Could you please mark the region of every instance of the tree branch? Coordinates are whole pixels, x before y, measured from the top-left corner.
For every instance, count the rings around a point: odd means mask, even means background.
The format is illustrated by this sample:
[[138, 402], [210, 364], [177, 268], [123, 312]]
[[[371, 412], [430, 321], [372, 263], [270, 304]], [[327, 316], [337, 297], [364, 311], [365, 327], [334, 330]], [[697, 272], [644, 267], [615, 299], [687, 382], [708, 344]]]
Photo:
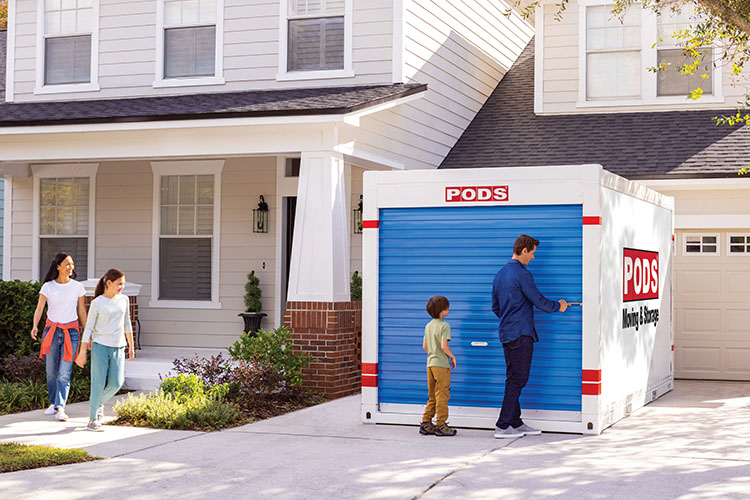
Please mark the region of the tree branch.
[[745, 13], [741, 13], [729, 7], [725, 1], [719, 0], [697, 0], [698, 3], [709, 10], [727, 24], [736, 28], [750, 35], [750, 20], [746, 17]]

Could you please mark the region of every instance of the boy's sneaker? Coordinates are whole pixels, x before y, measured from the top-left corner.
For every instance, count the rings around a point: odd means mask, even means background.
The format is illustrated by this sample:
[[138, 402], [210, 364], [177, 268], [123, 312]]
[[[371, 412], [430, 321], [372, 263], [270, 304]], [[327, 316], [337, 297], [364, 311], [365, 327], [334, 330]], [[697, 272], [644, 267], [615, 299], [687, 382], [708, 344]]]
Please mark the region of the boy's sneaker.
[[520, 426], [515, 428], [516, 431], [522, 432], [524, 436], [532, 436], [541, 435], [542, 431], [538, 429], [533, 428], [525, 424], [523, 424]]
[[44, 415], [53, 415], [56, 413], [56, 409], [53, 403], [44, 411]]
[[435, 428], [435, 435], [438, 436], [455, 436], [457, 433], [456, 429], [454, 429], [450, 427], [446, 424], [445, 423]]
[[104, 410], [103, 405], [101, 405], [97, 408], [96, 415], [96, 419], [94, 419], [98, 422], [102, 422], [102, 421], [104, 417]]
[[499, 439], [511, 439], [523, 437], [524, 433], [517, 429], [515, 429], [509, 426], [508, 428], [504, 429], [497, 427], [495, 429], [494, 438]]
[[422, 435], [435, 435], [436, 431], [436, 426], [431, 422], [423, 422], [420, 424], [419, 433]]
[[59, 421], [67, 421], [68, 417], [64, 410], [64, 408], [59, 408], [55, 414], [55, 419]]
[[104, 430], [102, 425], [99, 421], [95, 420], [91, 421], [87, 424], [87, 430], [96, 432], [100, 432]]

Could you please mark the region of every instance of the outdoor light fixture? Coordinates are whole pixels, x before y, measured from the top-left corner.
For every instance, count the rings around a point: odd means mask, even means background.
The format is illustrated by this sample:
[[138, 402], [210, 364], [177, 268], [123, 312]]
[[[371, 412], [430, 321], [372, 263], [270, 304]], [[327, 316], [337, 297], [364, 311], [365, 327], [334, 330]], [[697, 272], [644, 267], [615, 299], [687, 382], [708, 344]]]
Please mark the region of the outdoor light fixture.
[[258, 208], [253, 210], [253, 233], [268, 233], [268, 217], [269, 209], [268, 205], [265, 201], [263, 195], [260, 195], [260, 201], [258, 205]]
[[363, 197], [364, 196], [360, 195], [359, 200], [358, 207], [352, 210], [353, 232], [355, 234], [361, 234], [363, 226], [362, 224], [363, 218]]

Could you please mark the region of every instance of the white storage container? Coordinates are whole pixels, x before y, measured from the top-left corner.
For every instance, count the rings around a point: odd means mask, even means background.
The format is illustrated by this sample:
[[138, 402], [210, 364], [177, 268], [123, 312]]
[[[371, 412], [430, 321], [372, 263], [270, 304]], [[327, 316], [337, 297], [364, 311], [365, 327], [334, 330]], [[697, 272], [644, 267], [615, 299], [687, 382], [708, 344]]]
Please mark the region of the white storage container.
[[584, 303], [581, 307], [572, 306], [564, 313], [534, 312], [540, 342], [535, 347], [530, 379], [521, 396], [524, 421], [545, 431], [595, 434], [673, 388], [673, 343], [671, 285], [673, 242], [673, 199], [603, 170], [599, 165], [470, 169], [426, 171], [365, 172], [364, 181], [362, 393], [362, 419], [369, 423], [419, 424], [426, 400], [426, 356], [422, 349], [423, 326], [430, 320], [424, 306], [432, 295], [445, 295], [450, 301], [451, 347], [459, 362], [452, 374], [449, 423], [455, 427], [493, 428], [502, 402], [506, 369], [497, 332], [498, 321], [490, 309], [493, 276], [511, 258], [513, 241], [522, 233], [540, 239], [535, 260], [528, 265], [541, 292], [550, 299]]

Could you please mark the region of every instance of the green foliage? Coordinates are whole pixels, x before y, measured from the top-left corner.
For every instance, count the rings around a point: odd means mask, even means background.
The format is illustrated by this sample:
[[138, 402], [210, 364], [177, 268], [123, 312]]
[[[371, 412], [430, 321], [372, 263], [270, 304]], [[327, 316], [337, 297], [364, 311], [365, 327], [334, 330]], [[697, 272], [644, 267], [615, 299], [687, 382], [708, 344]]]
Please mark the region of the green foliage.
[[207, 397], [219, 400], [224, 399], [229, 392], [229, 383], [222, 383], [207, 387], [205, 383], [201, 378], [194, 374], [178, 374], [178, 375], [166, 378], [160, 383], [160, 389], [164, 394], [169, 395], [179, 402], [184, 402], [199, 397]]
[[[14, 413], [46, 408], [49, 403], [46, 381], [28, 380], [13, 382], [0, 382], [0, 414]], [[90, 393], [90, 379], [81, 376], [72, 378], [67, 404], [88, 400]]]
[[308, 354], [294, 352], [291, 332], [286, 328], [282, 326], [269, 333], [262, 329], [254, 333], [244, 333], [228, 350], [231, 358], [236, 361], [244, 361], [249, 363], [266, 362], [281, 373], [283, 378], [294, 387], [302, 384], [302, 370], [313, 358]]
[[352, 301], [362, 301], [362, 278], [356, 270], [352, 275], [350, 283], [350, 293]]
[[94, 460], [98, 460], [98, 457], [92, 457], [85, 450], [77, 449], [62, 449], [43, 446], [34, 446], [10, 442], [12, 443], [0, 443], [0, 473], [10, 472], [36, 468], [85, 462]]
[[[235, 404], [205, 393], [196, 394], [191, 397], [184, 396], [178, 397], [160, 390], [135, 396], [131, 394], [115, 403], [114, 410], [118, 417], [117, 422], [125, 422], [138, 426], [144, 426], [162, 429], [204, 430], [219, 429], [241, 423], [242, 416]], [[201, 388], [204, 384], [198, 383]]]
[[247, 276], [247, 282], [245, 285], [245, 293], [244, 300], [246, 312], [260, 312], [262, 308], [260, 282], [259, 278], [255, 275], [253, 269]]
[[0, 281], [0, 360], [12, 354], [19, 355], [25, 355], [35, 352], [39, 352], [43, 327], [44, 317], [38, 326], [40, 333], [35, 341], [31, 339], [30, 332], [32, 328], [33, 316], [38, 300], [41, 283], [24, 282], [19, 280]]

